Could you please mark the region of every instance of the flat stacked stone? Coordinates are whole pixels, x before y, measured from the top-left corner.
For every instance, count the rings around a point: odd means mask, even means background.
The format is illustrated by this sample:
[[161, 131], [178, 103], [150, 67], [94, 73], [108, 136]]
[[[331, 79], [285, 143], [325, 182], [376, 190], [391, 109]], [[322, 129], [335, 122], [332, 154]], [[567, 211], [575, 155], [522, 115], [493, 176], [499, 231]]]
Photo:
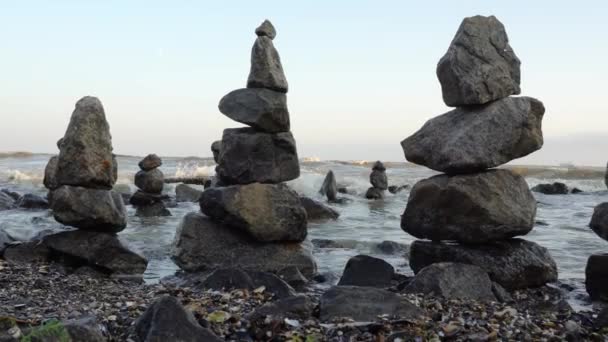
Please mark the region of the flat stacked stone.
[[117, 161], [114, 155], [109, 127], [102, 104], [97, 98], [86, 96], [77, 102], [64, 137], [58, 141], [59, 155], [51, 157], [45, 169], [44, 185], [49, 189], [49, 201], [55, 220], [79, 230], [47, 235], [37, 245], [49, 250], [48, 255], [73, 267], [77, 265], [93, 267], [107, 273], [118, 275], [124, 274], [140, 276], [146, 270], [147, 262], [145, 258], [123, 246], [116, 234], [127, 226], [127, 215], [121, 194], [112, 190], [117, 178]]
[[277, 32], [268, 20], [255, 30], [257, 37], [251, 55], [251, 69], [246, 88], [234, 90], [221, 99], [218, 108], [223, 115], [250, 127], [225, 129], [221, 141], [214, 142], [211, 148], [216, 162], [217, 182], [201, 194], [199, 201], [202, 214], [192, 213], [186, 216], [178, 229], [174, 243], [173, 260], [183, 269], [191, 272], [238, 266], [244, 269], [277, 273], [287, 268], [296, 269], [308, 278], [317, 270], [311, 251], [311, 245], [307, 240], [307, 213], [297, 193], [282, 183], [298, 178], [300, 173], [296, 144], [290, 129], [290, 121], [286, 97], [288, 87], [279, 56], [273, 44]]
[[412, 188], [401, 223], [402, 230], [416, 237], [433, 241], [415, 241], [410, 250], [410, 265], [416, 274], [434, 263], [452, 262], [476, 265], [487, 272], [491, 280], [508, 289], [514, 289], [539, 286], [557, 279], [556, 264], [546, 249], [532, 242], [512, 238], [528, 234], [535, 226], [536, 202], [524, 178], [508, 170], [493, 168], [529, 154], [541, 148], [543, 143], [542, 120], [545, 110], [542, 102], [530, 97], [508, 97], [520, 92], [520, 62], [509, 45], [504, 26], [494, 17], [476, 16], [464, 19], [447, 52], [438, 63], [437, 75], [441, 84], [444, 102], [457, 108], [426, 122], [421, 129], [401, 142], [407, 160], [443, 173], [420, 181]]
[[140, 170], [136, 174], [134, 178], [134, 182], [138, 189], [135, 194], [131, 197], [130, 202], [136, 209], [136, 216], [171, 216], [170, 212], [163, 203], [163, 199], [167, 199], [162, 194], [164, 183], [164, 175], [159, 168], [162, 164], [162, 159], [155, 154], [149, 154], [138, 163]]
[[386, 173], [386, 169], [384, 165], [381, 161], [378, 161], [373, 164], [371, 175], [370, 173], [370, 182], [372, 186], [367, 191], [365, 195], [367, 199], [380, 199], [384, 198], [384, 193], [388, 188], [388, 181]]

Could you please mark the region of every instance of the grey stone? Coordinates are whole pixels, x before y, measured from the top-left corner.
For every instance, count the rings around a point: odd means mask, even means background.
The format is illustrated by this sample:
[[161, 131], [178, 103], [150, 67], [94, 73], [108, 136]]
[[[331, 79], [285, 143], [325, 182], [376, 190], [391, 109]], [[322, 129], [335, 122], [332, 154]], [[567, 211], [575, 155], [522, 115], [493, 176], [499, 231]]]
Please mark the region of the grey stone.
[[296, 267], [291, 266], [283, 269], [276, 274], [283, 280], [291, 286], [297, 290], [301, 290], [309, 281]]
[[141, 170], [136, 173], [135, 178], [135, 185], [140, 189], [145, 192], [153, 194], [161, 194], [164, 184], [164, 176], [162, 172], [158, 169], [152, 169], [154, 170], [147, 171]]
[[286, 241], [303, 241], [307, 235], [307, 214], [299, 199], [297, 193], [283, 185], [253, 183], [246, 185], [236, 185], [224, 187], [210, 188], [204, 191], [200, 198], [201, 211], [211, 218], [228, 226], [237, 228], [247, 233], [259, 242]]
[[399, 186], [393, 185], [392, 186], [388, 186], [388, 191], [393, 194], [396, 194], [409, 188], [409, 185], [403, 185]]
[[594, 300], [608, 301], [608, 254], [602, 253], [604, 254], [592, 254], [588, 259], [585, 270], [585, 282], [586, 290], [590, 297]]
[[337, 197], [338, 190], [336, 181], [335, 176], [332, 170], [330, 170], [327, 174], [319, 191], [321, 195], [327, 196], [329, 202], [334, 201], [338, 198]]
[[279, 92], [287, 93], [288, 89], [288, 84], [282, 66], [279, 54], [274, 46], [271, 38], [264, 36], [259, 36], [256, 40], [252, 48], [251, 57], [251, 66], [247, 84], [247, 88], [265, 88]]
[[313, 315], [315, 307], [314, 303], [305, 295], [298, 295], [277, 300], [263, 305], [247, 316], [248, 320], [256, 320], [265, 319], [266, 317], [270, 317], [274, 320], [282, 321], [286, 318], [303, 320], [304, 321], [310, 319]]
[[179, 184], [175, 187], [176, 199], [177, 202], [198, 202], [202, 193], [202, 191], [194, 188], [185, 184]]
[[592, 230], [600, 237], [605, 240], [608, 240], [608, 202], [605, 202], [598, 205], [594, 208], [594, 211], [589, 225]]
[[12, 191], [11, 191], [8, 189], [0, 189], [0, 193], [1, 192], [7, 195], [12, 198], [15, 202], [19, 201], [21, 199], [21, 195], [19, 193]]
[[273, 25], [269, 20], [265, 20], [260, 26], [256, 28], [255, 33], [258, 36], [266, 36], [270, 38], [270, 39], [274, 39], [276, 36], [276, 31]]
[[414, 319], [419, 318], [422, 314], [422, 310], [402, 297], [395, 293], [382, 289], [368, 287], [346, 286], [336, 286], [331, 288], [323, 294], [320, 300], [320, 320], [325, 322], [340, 318], [350, 318], [356, 321], [376, 321], [379, 315], [383, 315], [396, 316], [402, 319]]
[[68, 127], [62, 141], [57, 164], [56, 180], [58, 184], [111, 190], [116, 180], [114, 172], [115, 166], [112, 151], [112, 142], [108, 124], [102, 104], [97, 98], [87, 96], [77, 102]]
[[385, 288], [389, 287], [395, 273], [393, 266], [381, 259], [365, 255], [358, 255], [349, 259], [344, 269], [343, 274], [338, 284], [339, 285], [365, 286]]
[[505, 239], [520, 235], [525, 235], [533, 229], [536, 210], [536, 201], [530, 191], [524, 178], [508, 170], [492, 170], [481, 173], [451, 176], [439, 175], [418, 182], [412, 188], [406, 208], [402, 217], [401, 226], [404, 231], [418, 238], [428, 239], [436, 241], [445, 240], [453, 240], [466, 243], [482, 243]]
[[110, 190], [92, 189], [63, 185], [52, 192], [51, 208], [55, 218], [58, 222], [85, 230], [104, 232], [118, 232], [123, 230], [126, 226], [126, 209], [120, 195]]
[[54, 190], [60, 186], [57, 179], [57, 174], [58, 156], [52, 156], [49, 160], [45, 168], [44, 175], [43, 183], [46, 188], [50, 190]]
[[129, 203], [135, 206], [149, 205], [170, 199], [168, 195], [160, 194], [153, 194], [144, 192], [138, 189], [129, 199]]
[[417, 273], [425, 267], [434, 263], [445, 262], [455, 262], [475, 265], [486, 271], [492, 280], [509, 290], [521, 289], [541, 286], [549, 282], [556, 281], [558, 273], [556, 264], [547, 249], [533, 242], [519, 239], [510, 239], [477, 246], [471, 246], [448, 243], [437, 243], [419, 240], [412, 242], [409, 259], [412, 270]]
[[370, 187], [366, 192], [365, 197], [368, 199], [373, 199], [375, 200], [384, 198], [384, 191], [380, 189], [374, 187]]
[[376, 247], [381, 253], [391, 255], [405, 253], [409, 251], [409, 246], [405, 244], [386, 240], [376, 245]]
[[157, 202], [149, 205], [137, 206], [135, 216], [140, 217], [157, 217], [172, 216], [171, 212], [167, 208], [163, 202]]
[[435, 263], [428, 266], [419, 271], [411, 282], [406, 287], [404, 291], [410, 293], [420, 293], [430, 295], [441, 296], [447, 299], [464, 299], [480, 301], [497, 301], [492, 291], [492, 283], [486, 271], [477, 266], [459, 263], [445, 262], [443, 263]]
[[221, 149], [222, 143], [221, 141], [214, 141], [211, 146], [211, 150], [213, 155], [214, 161], [217, 163], [219, 163], [219, 157]]
[[6, 193], [4, 192], [0, 192], [0, 210], [6, 210], [14, 208], [16, 204], [15, 199]]
[[146, 269], [148, 261], [142, 256], [130, 250], [121, 243], [116, 234], [109, 233], [87, 232], [88, 231], [75, 230], [45, 236], [42, 243], [50, 249], [55, 257], [61, 256], [61, 259], [67, 261], [71, 264], [81, 264], [81, 266], [91, 266], [102, 269], [105, 272], [118, 275], [135, 275], [142, 276]]
[[300, 196], [300, 203], [304, 208], [307, 214], [307, 221], [329, 220], [333, 220], [337, 219], [340, 215], [337, 211], [320, 202], [304, 196]]
[[220, 157], [220, 162], [216, 170], [222, 181], [226, 184], [247, 184], [256, 182], [263, 183], [280, 183], [298, 178], [300, 174], [299, 164], [295, 140], [290, 132], [272, 134], [259, 132], [251, 128], [224, 129]]
[[372, 167], [372, 170], [375, 171], [386, 171], [386, 167], [384, 165], [381, 161], [376, 161]]
[[0, 255], [1, 257], [4, 251], [7, 247], [15, 242], [16, 242], [15, 239], [3, 230], [0, 230]]
[[33, 194], [25, 194], [18, 200], [17, 204], [20, 208], [33, 209], [48, 209], [49, 205], [48, 201], [44, 198], [40, 196]]
[[171, 296], [163, 296], [157, 300], [134, 322], [135, 332], [141, 341], [146, 342], [159, 342], [172, 341], [195, 342], [219, 342], [224, 340], [214, 335], [212, 331], [199, 325], [197, 321], [191, 312], [186, 310], [176, 298]]
[[289, 242], [273, 243], [264, 243], [258, 242], [246, 234], [237, 230], [226, 227], [212, 221], [207, 217], [199, 213], [189, 213], [184, 217], [177, 230], [173, 249], [172, 258], [181, 269], [190, 272], [233, 267], [237, 265], [246, 270], [261, 271], [275, 273], [287, 267], [292, 266], [297, 267], [304, 276], [311, 277], [316, 271], [316, 264], [311, 252], [312, 248], [310, 242], [298, 243]]
[[295, 290], [287, 283], [272, 273], [253, 271], [248, 271], [237, 268], [222, 268], [213, 271], [203, 280], [200, 286], [207, 289], [222, 290], [242, 289], [253, 290], [263, 286], [265, 292], [273, 294], [275, 298], [283, 298], [295, 295]]
[[91, 316], [77, 318], [61, 322], [70, 336], [70, 342], [103, 342], [108, 341], [104, 335], [105, 327], [98, 323], [95, 317]]
[[162, 165], [162, 161], [160, 157], [159, 157], [155, 154], [149, 154], [138, 163], [138, 165], [140, 169], [146, 171], [150, 171], [159, 167]]
[[5, 247], [2, 258], [9, 263], [21, 264], [42, 263], [49, 263], [51, 256], [51, 252], [48, 247], [39, 241], [31, 241], [20, 243], [11, 244]]
[[528, 97], [510, 97], [480, 106], [460, 107], [427, 121], [421, 129], [401, 142], [406, 159], [410, 162], [426, 166], [434, 170], [451, 174], [476, 172], [501, 165], [517, 158], [523, 157], [541, 148], [543, 144], [542, 120], [545, 110], [541, 101]]
[[440, 60], [437, 66], [437, 75], [441, 84], [444, 102], [452, 107], [485, 103], [520, 93], [520, 62], [509, 44], [507, 35], [503, 24], [493, 16], [475, 16], [464, 19], [451, 43], [447, 52]]
[[539, 184], [535, 186], [531, 189], [532, 191], [541, 193], [549, 195], [564, 194], [568, 194], [569, 190], [566, 184], [558, 182], [555, 182], [551, 184]]
[[370, 175], [370, 182], [374, 188], [376, 188], [382, 190], [387, 190], [388, 188], [388, 181], [387, 176], [385, 171], [375, 170], [374, 169]]
[[285, 93], [278, 92], [267, 89], [259, 88], [245, 88], [232, 91], [226, 95], [220, 100], [219, 107], [220, 112], [232, 119], [250, 126], [260, 131], [271, 133], [288, 132], [290, 129], [290, 120]]

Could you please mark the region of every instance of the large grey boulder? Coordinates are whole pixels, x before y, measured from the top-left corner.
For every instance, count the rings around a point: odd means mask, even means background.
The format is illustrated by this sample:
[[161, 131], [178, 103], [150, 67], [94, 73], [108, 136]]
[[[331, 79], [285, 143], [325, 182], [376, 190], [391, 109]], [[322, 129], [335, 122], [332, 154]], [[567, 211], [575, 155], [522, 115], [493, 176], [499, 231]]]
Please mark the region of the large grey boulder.
[[267, 89], [259, 88], [245, 88], [232, 91], [226, 95], [220, 100], [219, 107], [220, 112], [232, 119], [250, 126], [258, 130], [270, 133], [287, 132], [290, 130], [290, 122], [285, 93], [278, 92]]
[[58, 222], [85, 230], [104, 232], [118, 232], [123, 230], [126, 226], [126, 210], [121, 195], [111, 190], [91, 189], [64, 185], [52, 191], [50, 203], [55, 218]]
[[598, 204], [595, 208], [589, 225], [592, 230], [600, 237], [605, 240], [608, 240], [608, 202]]
[[217, 223], [199, 213], [188, 213], [177, 228], [173, 249], [172, 258], [181, 269], [190, 272], [233, 267], [237, 265], [243, 269], [276, 273], [288, 267], [294, 266], [306, 277], [311, 277], [316, 271], [316, 264], [311, 252], [312, 246], [308, 241], [301, 243], [286, 242], [276, 243], [263, 243], [256, 241], [245, 233]]
[[148, 193], [155, 194], [161, 194], [164, 184], [164, 177], [163, 172], [156, 168], [149, 171], [141, 170], [136, 173], [134, 182], [137, 187], [143, 191]]
[[375, 321], [381, 315], [395, 316], [401, 319], [415, 319], [422, 315], [422, 310], [402, 297], [395, 293], [382, 289], [369, 287], [347, 286], [334, 286], [324, 293], [320, 300], [320, 320], [326, 322], [341, 318], [350, 318], [356, 321]]
[[247, 84], [247, 88], [265, 88], [279, 92], [287, 93], [288, 89], [288, 84], [284, 73], [279, 55], [273, 44], [272, 39], [266, 36], [259, 36], [256, 40], [252, 48], [251, 57], [251, 66]]
[[45, 168], [44, 175], [43, 183], [46, 188], [50, 190], [53, 190], [60, 186], [57, 180], [57, 174], [58, 156], [52, 156], [49, 160]]
[[556, 281], [558, 273], [556, 264], [547, 249], [533, 242], [520, 239], [510, 239], [475, 246], [446, 243], [437, 243], [419, 240], [413, 242], [410, 248], [409, 265], [416, 274], [429, 265], [442, 262], [454, 262], [475, 265], [486, 271], [492, 280], [509, 290], [538, 287], [550, 282]]
[[492, 283], [486, 271], [477, 266], [460, 263], [445, 262], [443, 263], [435, 263], [428, 266], [419, 271], [411, 282], [406, 287], [404, 291], [410, 293], [420, 293], [441, 296], [447, 299], [462, 299], [482, 301], [496, 301], [496, 298], [492, 291]]
[[321, 195], [327, 196], [328, 200], [331, 201], [335, 201], [337, 198], [337, 192], [338, 192], [336, 179], [334, 174], [332, 170], [330, 170], [327, 174], [319, 191]]
[[54, 258], [60, 259], [71, 264], [78, 264], [92, 266], [114, 275], [131, 275], [142, 276], [146, 269], [148, 261], [142, 256], [130, 250], [121, 243], [116, 234], [92, 232], [78, 230], [74, 230], [45, 236], [42, 243], [51, 250]]
[[266, 36], [270, 38], [270, 39], [274, 39], [276, 36], [276, 30], [273, 25], [269, 20], [265, 20], [260, 26], [256, 28], [255, 32], [257, 36]]
[[401, 221], [401, 226], [404, 231], [418, 238], [434, 240], [454, 240], [466, 243], [483, 243], [527, 234], [535, 225], [536, 201], [530, 191], [524, 178], [508, 170], [491, 170], [481, 173], [451, 176], [443, 174], [419, 181], [411, 190], [407, 205]]
[[108, 124], [102, 104], [97, 98], [87, 96], [78, 101], [65, 134], [60, 144], [60, 151], [57, 164], [56, 178], [58, 184], [111, 190], [116, 180], [114, 160], [111, 137]]
[[377, 287], [386, 288], [390, 286], [395, 273], [393, 266], [381, 259], [365, 255], [358, 255], [349, 259], [344, 269], [343, 274], [338, 284], [341, 286], [345, 285]]
[[307, 235], [307, 215], [297, 193], [283, 185], [253, 183], [246, 185], [238, 185], [223, 187], [210, 188], [204, 191], [200, 198], [201, 211], [216, 221], [244, 231], [258, 241], [262, 242], [283, 241], [303, 241]]
[[147, 342], [181, 341], [186, 342], [218, 342], [225, 340], [218, 337], [210, 330], [199, 325], [192, 312], [186, 310], [176, 298], [171, 296], [164, 296], [155, 301], [134, 323], [135, 332], [140, 341]]
[[300, 202], [306, 211], [307, 215], [307, 221], [311, 222], [309, 221], [337, 219], [340, 215], [337, 211], [320, 202], [310, 198], [303, 196], [300, 197]]
[[141, 160], [138, 164], [141, 170], [148, 171], [150, 171], [159, 167], [162, 165], [162, 161], [160, 157], [159, 157], [155, 154], [149, 154]]
[[222, 142], [220, 141], [214, 141], [211, 146], [211, 150], [213, 155], [214, 161], [217, 163], [219, 163], [219, 157], [221, 149]]
[[178, 184], [175, 188], [176, 197], [174, 198], [178, 202], [198, 202], [202, 193], [202, 191], [192, 187], [186, 184]]
[[295, 140], [290, 132], [277, 133], [273, 134], [261, 132], [248, 128], [224, 129], [219, 164], [216, 170], [222, 181], [226, 184], [247, 184], [256, 182], [263, 183], [280, 183], [298, 178], [300, 174], [299, 164]]
[[464, 19], [451, 43], [447, 52], [440, 60], [437, 67], [437, 75], [441, 84], [444, 102], [451, 107], [481, 104], [520, 93], [520, 62], [509, 44], [508, 38], [503, 24], [494, 17], [475, 16]]
[[476, 172], [504, 164], [514, 159], [525, 156], [541, 148], [543, 144], [542, 121], [545, 109], [541, 101], [529, 97], [511, 97], [492, 102], [482, 106], [460, 107], [427, 121], [421, 129], [401, 142], [406, 159], [411, 162], [442, 172], [455, 174]]

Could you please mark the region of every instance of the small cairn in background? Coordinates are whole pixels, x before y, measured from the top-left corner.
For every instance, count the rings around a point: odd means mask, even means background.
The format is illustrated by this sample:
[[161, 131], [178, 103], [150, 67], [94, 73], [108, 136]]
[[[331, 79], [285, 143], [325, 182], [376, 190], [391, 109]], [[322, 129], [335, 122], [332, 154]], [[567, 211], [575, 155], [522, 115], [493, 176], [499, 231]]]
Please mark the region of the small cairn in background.
[[384, 165], [381, 161], [378, 161], [373, 164], [371, 175], [370, 173], [370, 182], [372, 186], [367, 191], [365, 195], [366, 199], [380, 199], [384, 198], [384, 193], [388, 188], [388, 181], [386, 173], [386, 169]]
[[164, 175], [159, 168], [162, 164], [162, 159], [155, 154], [149, 154], [137, 164], [141, 170], [136, 173], [134, 181], [139, 190], [132, 196], [130, 202], [136, 209], [136, 216], [148, 217], [153, 216], [171, 216], [170, 212], [166, 207], [163, 201], [168, 196], [163, 196], [162, 192], [164, 184]]

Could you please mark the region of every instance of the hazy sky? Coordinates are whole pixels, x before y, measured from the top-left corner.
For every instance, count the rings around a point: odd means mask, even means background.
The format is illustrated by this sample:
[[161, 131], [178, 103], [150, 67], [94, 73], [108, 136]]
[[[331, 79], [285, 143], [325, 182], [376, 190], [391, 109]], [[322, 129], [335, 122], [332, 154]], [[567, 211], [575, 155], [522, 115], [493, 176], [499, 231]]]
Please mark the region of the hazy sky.
[[505, 25], [513, 48], [522, 62], [522, 94], [543, 100], [547, 110], [543, 123], [546, 142], [544, 149], [520, 162], [547, 163], [572, 162], [589, 165], [603, 165], [608, 158], [608, 1], [353, 1], [1, 1], [0, 7], [0, 151], [23, 150], [55, 153], [55, 141], [63, 135], [75, 102], [84, 95], [96, 95], [104, 103], [116, 153], [209, 156], [211, 142], [220, 138], [224, 128], [241, 126], [218, 113], [217, 102], [229, 91], [245, 86], [249, 70], [250, 49], [255, 39], [254, 28], [268, 17], [279, 31], [274, 43], [280, 54], [290, 88], [288, 99], [293, 130], [301, 157], [317, 156], [323, 159], [365, 159], [404, 160], [399, 142], [417, 130], [428, 119], [449, 110], [443, 103], [435, 71], [437, 61], [443, 55], [464, 16], [495, 14]]

